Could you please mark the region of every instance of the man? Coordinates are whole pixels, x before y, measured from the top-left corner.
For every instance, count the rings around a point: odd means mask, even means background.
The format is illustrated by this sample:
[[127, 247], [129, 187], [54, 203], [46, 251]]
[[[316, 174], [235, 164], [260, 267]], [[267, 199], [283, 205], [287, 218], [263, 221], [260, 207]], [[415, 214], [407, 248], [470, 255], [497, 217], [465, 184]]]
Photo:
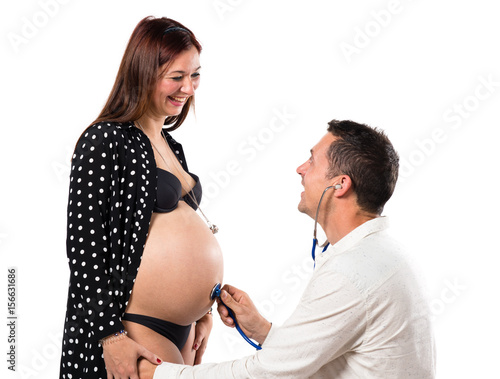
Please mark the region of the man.
[[[427, 305], [414, 274], [399, 245], [386, 234], [387, 220], [381, 214], [385, 204], [392, 195], [398, 176], [398, 156], [387, 137], [380, 131], [358, 123], [334, 120], [329, 123], [328, 133], [311, 150], [311, 158], [297, 169], [304, 187], [298, 209], [317, 220], [325, 232], [330, 245], [324, 252], [317, 250], [313, 275], [296, 309], [283, 326], [273, 326], [260, 315], [247, 294], [231, 286], [224, 286], [221, 296], [224, 303], [233, 310], [240, 325], [249, 337], [262, 344], [262, 349], [252, 356], [229, 362], [191, 367], [166, 363], [156, 367], [146, 362], [140, 364], [141, 378], [145, 367], [152, 371], [156, 368], [154, 379], [171, 378], [332, 378], [337, 379], [372, 378], [395, 379], [410, 378], [427, 379], [435, 376], [435, 352]], [[234, 326], [226, 308], [219, 303], [218, 310], [222, 320], [227, 326]]]

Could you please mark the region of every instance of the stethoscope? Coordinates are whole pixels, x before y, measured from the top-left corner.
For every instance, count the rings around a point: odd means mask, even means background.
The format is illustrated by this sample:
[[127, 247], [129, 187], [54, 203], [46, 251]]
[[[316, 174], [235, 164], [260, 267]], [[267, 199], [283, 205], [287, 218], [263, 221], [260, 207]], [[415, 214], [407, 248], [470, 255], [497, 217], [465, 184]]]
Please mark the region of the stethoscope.
[[218, 298], [222, 305], [224, 305], [228, 311], [229, 316], [233, 319], [236, 328], [245, 341], [258, 350], [262, 350], [262, 347], [253, 342], [241, 329], [232, 310], [226, 305], [225, 305], [220, 297], [221, 293], [221, 284], [217, 283], [213, 288], [210, 295], [211, 300]]
[[[241, 329], [232, 310], [228, 307], [224, 303], [220, 297], [221, 293], [221, 284], [217, 283], [213, 288], [210, 295], [210, 300], [215, 300], [217, 297], [223, 306], [224, 305], [228, 311], [229, 316], [233, 319], [236, 328], [245, 341], [258, 350], [262, 350], [262, 347], [253, 342]], [[327, 190], [332, 188], [337, 189], [343, 188], [340, 184], [335, 184], [337, 185], [326, 187], [323, 192], [318, 205], [315, 218], [313, 238], [312, 257], [315, 262], [315, 251], [318, 244], [317, 235], [317, 222], [319, 211], [320, 206], [324, 196]], [[319, 247], [323, 247], [322, 253], [329, 247], [329, 241], [324, 241], [326, 242]]]
[[[318, 204], [315, 219], [313, 236], [312, 257], [312, 258], [315, 263], [315, 256], [316, 246], [318, 245], [317, 232], [317, 222], [320, 206], [326, 191], [332, 188], [336, 189], [340, 189], [343, 187], [339, 184], [335, 184], [337, 185], [326, 187], [322, 194], [322, 195]], [[328, 240], [321, 245], [319, 246], [323, 248], [322, 252], [326, 251], [329, 246], [329, 244]]]

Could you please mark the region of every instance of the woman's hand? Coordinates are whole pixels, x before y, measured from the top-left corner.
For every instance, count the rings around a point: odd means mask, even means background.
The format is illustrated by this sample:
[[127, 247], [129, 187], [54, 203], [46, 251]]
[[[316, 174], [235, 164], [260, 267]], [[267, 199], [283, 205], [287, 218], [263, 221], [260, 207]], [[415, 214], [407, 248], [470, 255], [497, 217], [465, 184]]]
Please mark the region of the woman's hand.
[[212, 328], [213, 322], [213, 318], [212, 314], [207, 314], [197, 321], [195, 328], [195, 338], [193, 344], [193, 348], [196, 352], [195, 360], [194, 365], [200, 364], [202, 360], [202, 357], [206, 349], [209, 336]]
[[154, 365], [160, 364], [161, 360], [154, 354], [141, 345], [140, 345], [125, 335], [125, 338], [115, 341], [103, 345], [103, 353], [108, 379], [139, 379], [138, 372], [138, 358], [143, 357]]

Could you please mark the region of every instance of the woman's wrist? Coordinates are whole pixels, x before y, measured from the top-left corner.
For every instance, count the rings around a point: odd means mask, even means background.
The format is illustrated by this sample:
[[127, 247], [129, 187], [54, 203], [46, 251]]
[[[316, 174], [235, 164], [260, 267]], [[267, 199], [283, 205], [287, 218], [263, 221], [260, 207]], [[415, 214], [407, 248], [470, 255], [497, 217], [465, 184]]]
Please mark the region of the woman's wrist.
[[115, 333], [100, 340], [99, 339], [99, 343], [101, 346], [105, 346], [113, 343], [123, 339], [127, 336], [127, 332], [124, 330], [120, 330], [120, 331]]

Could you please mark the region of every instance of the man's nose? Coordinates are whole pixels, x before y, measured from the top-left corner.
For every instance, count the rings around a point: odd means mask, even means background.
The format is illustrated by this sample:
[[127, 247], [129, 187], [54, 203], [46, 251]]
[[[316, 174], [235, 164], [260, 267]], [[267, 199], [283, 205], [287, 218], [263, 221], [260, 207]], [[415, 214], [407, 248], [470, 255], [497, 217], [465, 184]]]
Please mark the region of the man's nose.
[[303, 176], [306, 170], [306, 168], [307, 162], [304, 163], [297, 168], [296, 171], [300, 176]]

